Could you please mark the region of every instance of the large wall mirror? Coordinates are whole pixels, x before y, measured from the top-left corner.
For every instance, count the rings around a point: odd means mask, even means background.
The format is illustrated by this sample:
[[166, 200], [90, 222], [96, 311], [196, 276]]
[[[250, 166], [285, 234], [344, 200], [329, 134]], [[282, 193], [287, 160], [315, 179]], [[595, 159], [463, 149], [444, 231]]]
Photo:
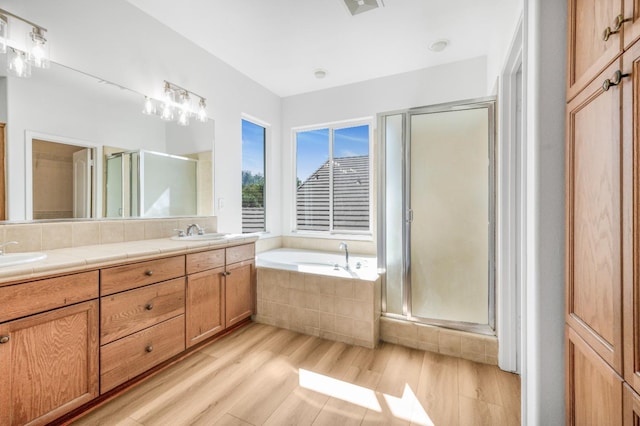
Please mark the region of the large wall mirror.
[[[48, 69], [34, 69], [31, 78], [19, 78], [6, 75], [5, 57], [0, 59], [0, 123], [6, 123], [7, 209], [9, 220], [43, 220], [130, 217], [158, 217], [213, 214], [213, 162], [214, 122], [210, 118], [205, 124], [192, 119], [187, 127], [163, 121], [158, 116], [142, 114], [144, 96], [131, 90], [55, 63]], [[123, 159], [116, 179], [116, 158]]]

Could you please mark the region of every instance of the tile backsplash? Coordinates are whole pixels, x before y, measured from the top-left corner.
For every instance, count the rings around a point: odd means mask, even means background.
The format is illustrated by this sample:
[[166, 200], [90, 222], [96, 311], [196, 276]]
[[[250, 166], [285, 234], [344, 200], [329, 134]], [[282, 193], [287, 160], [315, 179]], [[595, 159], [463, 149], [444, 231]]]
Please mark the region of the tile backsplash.
[[189, 224], [196, 223], [205, 229], [205, 232], [217, 232], [217, 218], [213, 216], [199, 216], [189, 217], [153, 219], [92, 220], [67, 222], [45, 222], [21, 223], [0, 225], [0, 242], [17, 241], [17, 245], [9, 245], [4, 248], [5, 252], [22, 252], [46, 250], [133, 241], [163, 238], [178, 234], [175, 229], [185, 230]]

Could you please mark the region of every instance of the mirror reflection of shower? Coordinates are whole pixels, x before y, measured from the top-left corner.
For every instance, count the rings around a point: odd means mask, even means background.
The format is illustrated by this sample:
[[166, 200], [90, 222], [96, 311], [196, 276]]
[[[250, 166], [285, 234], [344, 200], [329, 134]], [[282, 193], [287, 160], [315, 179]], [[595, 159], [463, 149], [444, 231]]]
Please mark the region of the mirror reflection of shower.
[[110, 154], [106, 158], [105, 201], [105, 217], [158, 217], [194, 215], [198, 214], [197, 186], [198, 161], [190, 158], [142, 150], [137, 150]]

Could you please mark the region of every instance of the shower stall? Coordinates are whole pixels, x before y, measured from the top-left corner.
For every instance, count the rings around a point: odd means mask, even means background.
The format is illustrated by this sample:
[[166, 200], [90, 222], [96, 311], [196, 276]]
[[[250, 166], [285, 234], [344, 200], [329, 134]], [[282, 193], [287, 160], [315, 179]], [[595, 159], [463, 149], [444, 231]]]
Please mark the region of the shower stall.
[[483, 334], [494, 334], [495, 322], [494, 266], [495, 260], [495, 201], [494, 180], [495, 99], [485, 99], [444, 104], [379, 114], [379, 186], [378, 249], [379, 267], [385, 271], [383, 287], [383, 315]]
[[141, 150], [112, 154], [106, 158], [105, 217], [159, 217], [197, 215], [197, 160], [173, 155]]

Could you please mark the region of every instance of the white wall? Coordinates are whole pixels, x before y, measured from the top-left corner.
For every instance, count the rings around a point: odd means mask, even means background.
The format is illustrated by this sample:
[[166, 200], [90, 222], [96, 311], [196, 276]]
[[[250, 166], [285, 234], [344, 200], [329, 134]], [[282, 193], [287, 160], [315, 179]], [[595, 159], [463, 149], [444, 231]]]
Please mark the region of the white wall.
[[291, 128], [368, 117], [372, 119], [374, 127], [377, 127], [376, 114], [383, 112], [486, 96], [486, 58], [480, 57], [473, 59], [392, 76], [310, 93], [283, 98], [282, 179], [282, 220], [281, 227], [284, 234], [290, 234], [293, 222], [293, 208], [294, 162], [292, 154], [293, 144]]
[[494, 20], [491, 27], [494, 35], [492, 39], [494, 42], [490, 47], [487, 57], [487, 84], [488, 94], [493, 95], [497, 94], [497, 79], [502, 70], [507, 57], [511, 41], [511, 36], [515, 33], [519, 19], [522, 14], [523, 8], [523, 0], [500, 0], [500, 7], [503, 18]]
[[525, 48], [524, 66], [526, 86], [525, 91], [527, 155], [527, 205], [526, 220], [527, 258], [523, 310], [523, 331], [522, 420], [525, 425], [555, 425], [564, 424], [564, 252], [564, 164], [566, 27], [567, 13], [566, 2], [555, 0], [526, 0], [524, 26]]
[[[224, 208], [217, 212], [219, 229], [228, 232], [240, 232], [241, 225], [241, 114], [246, 113], [270, 124], [270, 143], [267, 168], [277, 172], [271, 173], [266, 196], [276, 196], [280, 188], [278, 168], [281, 113], [281, 102], [280, 98], [123, 0], [100, 1], [96, 0], [24, 0], [20, 1], [0, 0], [0, 7], [33, 21], [48, 29], [47, 37], [51, 42], [51, 55], [53, 60], [79, 70], [95, 75], [150, 96], [159, 97], [165, 80], [181, 85], [207, 98], [209, 116], [215, 119], [215, 192], [217, 198], [224, 198]], [[268, 212], [270, 230], [279, 233], [278, 206], [270, 205], [275, 210]]]

